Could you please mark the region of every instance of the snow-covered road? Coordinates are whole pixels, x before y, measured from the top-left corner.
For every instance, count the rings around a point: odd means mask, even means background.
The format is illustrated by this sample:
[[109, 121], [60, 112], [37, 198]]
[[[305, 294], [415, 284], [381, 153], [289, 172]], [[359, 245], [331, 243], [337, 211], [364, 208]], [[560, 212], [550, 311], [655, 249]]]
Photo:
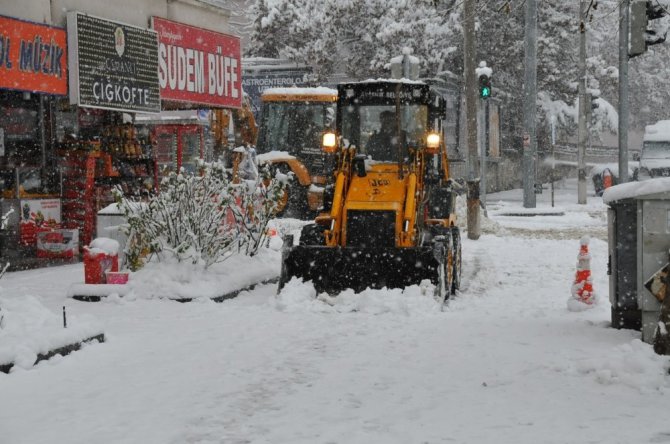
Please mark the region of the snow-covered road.
[[[559, 203], [566, 216], [517, 219], [498, 215], [519, 203], [519, 190], [488, 197], [490, 222], [479, 241], [463, 240], [464, 288], [442, 311], [415, 288], [405, 292], [368, 291], [356, 299], [331, 306], [309, 298], [310, 286], [292, 283], [278, 299], [275, 285], [267, 285], [223, 303], [180, 303], [156, 300], [114, 300], [98, 303], [83, 303], [64, 299], [66, 285], [82, 280], [82, 265], [10, 274], [1, 283], [6, 292], [35, 295], [55, 311], [65, 304], [73, 314], [92, 314], [103, 322], [109, 341], [70, 355], [0, 377], [0, 443], [445, 443], [627, 443], [670, 442], [668, 358], [657, 357], [636, 333], [608, 328], [606, 221], [601, 200], [590, 196], [589, 206], [571, 205], [577, 194], [569, 182]], [[601, 299], [594, 309], [576, 314], [566, 310], [582, 229], [590, 232], [594, 285]]]

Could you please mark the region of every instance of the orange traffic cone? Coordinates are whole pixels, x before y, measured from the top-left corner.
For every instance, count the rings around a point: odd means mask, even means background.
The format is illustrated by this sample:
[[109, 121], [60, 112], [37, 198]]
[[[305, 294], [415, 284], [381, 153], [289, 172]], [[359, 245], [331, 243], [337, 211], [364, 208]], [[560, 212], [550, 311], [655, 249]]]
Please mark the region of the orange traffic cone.
[[578, 255], [577, 268], [574, 282], [572, 288], [572, 297], [585, 304], [590, 305], [594, 304], [594, 295], [590, 265], [590, 261], [591, 257], [589, 252], [588, 245], [590, 240], [588, 236], [583, 236], [580, 241], [580, 250]]
[[610, 170], [609, 169], [605, 169], [602, 174], [603, 178], [603, 188], [605, 189], [610, 188], [613, 184], [613, 176]]

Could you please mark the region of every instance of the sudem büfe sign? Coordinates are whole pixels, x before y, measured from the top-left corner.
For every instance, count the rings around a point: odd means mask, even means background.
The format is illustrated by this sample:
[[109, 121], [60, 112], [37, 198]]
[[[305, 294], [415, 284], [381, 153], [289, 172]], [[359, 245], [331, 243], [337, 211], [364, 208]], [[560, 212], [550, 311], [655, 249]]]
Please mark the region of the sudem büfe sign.
[[162, 100], [225, 107], [239, 108], [242, 104], [241, 66], [241, 45], [238, 37], [211, 31], [175, 22], [157, 17], [152, 17], [152, 27], [158, 34], [159, 41], [158, 60], [158, 69]]
[[157, 34], [153, 31], [103, 19], [76, 12], [70, 12], [67, 21], [70, 74], [70, 102], [81, 106], [131, 112], [145, 112], [156, 113], [160, 111], [160, 93], [158, 77], [158, 55]]

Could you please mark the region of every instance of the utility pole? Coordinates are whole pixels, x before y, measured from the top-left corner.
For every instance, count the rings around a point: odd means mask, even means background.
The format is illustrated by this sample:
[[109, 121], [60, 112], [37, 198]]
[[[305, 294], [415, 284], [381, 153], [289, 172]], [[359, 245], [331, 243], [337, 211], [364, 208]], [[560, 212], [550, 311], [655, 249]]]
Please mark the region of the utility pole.
[[579, 27], [580, 39], [579, 44], [578, 79], [579, 112], [578, 115], [578, 204], [586, 204], [586, 167], [585, 163], [586, 143], [586, 118], [587, 106], [590, 106], [586, 99], [586, 31], [585, 4], [584, 0], [580, 0], [579, 17]]
[[481, 205], [484, 210], [486, 216], [487, 171], [487, 152], [489, 144], [489, 123], [490, 119], [489, 108], [489, 101], [492, 94], [492, 69], [488, 67], [485, 61], [481, 61], [478, 68], [475, 71], [479, 85], [478, 122], [478, 137], [480, 156], [480, 193], [480, 197]]
[[468, 151], [467, 174], [467, 230], [469, 239], [476, 240], [480, 238], [479, 179], [475, 176], [479, 170], [478, 162], [477, 129], [477, 86], [475, 80], [476, 57], [475, 12], [475, 0], [464, 0], [463, 22], [464, 40], [464, 73], [466, 120], [466, 134]]
[[486, 215], [487, 173], [487, 153], [489, 141], [489, 127], [488, 123], [489, 119], [489, 106], [488, 108], [489, 101], [485, 99], [480, 99], [479, 119], [480, 145], [480, 201]]
[[525, 208], [536, 208], [535, 183], [536, 179], [535, 164], [535, 158], [537, 149], [536, 126], [537, 76], [537, 0], [526, 0], [525, 19], [525, 67], [524, 90], [523, 118], [524, 124], [523, 147], [523, 203]]
[[618, 136], [619, 152], [618, 157], [619, 183], [623, 183], [628, 182], [628, 130], [629, 108], [628, 83], [628, 68], [629, 56], [628, 52], [629, 40], [629, 0], [621, 0], [619, 7], [619, 82], [618, 89], [619, 93], [618, 110]]

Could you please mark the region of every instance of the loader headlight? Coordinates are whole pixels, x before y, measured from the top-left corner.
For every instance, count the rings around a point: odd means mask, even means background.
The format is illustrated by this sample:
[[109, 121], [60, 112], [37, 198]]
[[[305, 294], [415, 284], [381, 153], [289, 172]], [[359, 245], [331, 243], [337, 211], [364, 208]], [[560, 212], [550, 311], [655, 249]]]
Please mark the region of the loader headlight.
[[437, 133], [429, 133], [427, 136], [426, 143], [427, 150], [436, 151], [439, 149], [440, 145], [440, 135]]
[[322, 141], [322, 150], [327, 153], [332, 153], [336, 151], [337, 146], [337, 142], [335, 133], [331, 132], [327, 132], [323, 134]]

